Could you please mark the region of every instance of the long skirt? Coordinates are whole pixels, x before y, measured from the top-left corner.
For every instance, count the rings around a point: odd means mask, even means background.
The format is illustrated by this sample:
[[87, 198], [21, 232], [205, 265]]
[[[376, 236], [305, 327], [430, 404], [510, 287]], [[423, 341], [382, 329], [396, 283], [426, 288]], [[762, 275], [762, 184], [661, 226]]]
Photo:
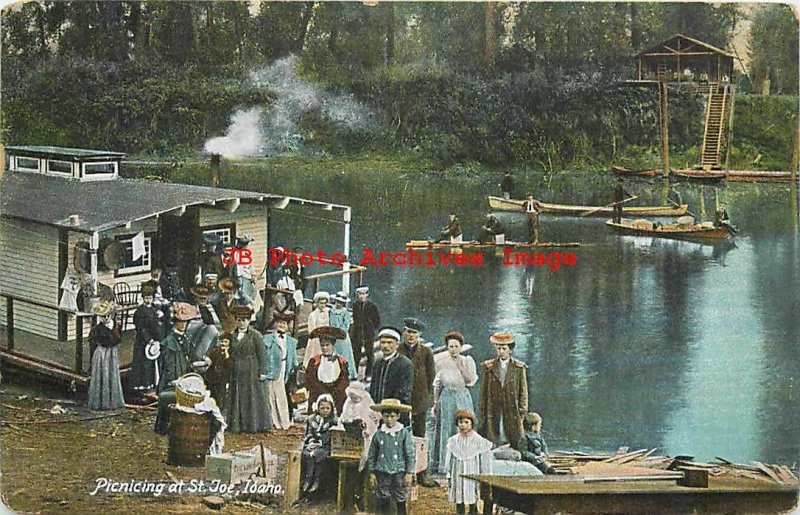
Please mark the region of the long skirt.
[[350, 337], [348, 336], [347, 338], [336, 341], [334, 347], [335, 353], [345, 358], [348, 364], [349, 379], [352, 381], [358, 379], [358, 368], [355, 361]]
[[130, 385], [136, 389], [146, 389], [153, 388], [155, 384], [155, 374], [154, 361], [148, 359], [145, 354], [146, 342], [137, 339], [134, 343], [133, 354], [133, 359], [131, 368]]
[[439, 403], [439, 411], [434, 423], [434, 430], [428, 432], [429, 438], [429, 471], [441, 474], [446, 474], [445, 463], [447, 440], [458, 432], [457, 423], [454, 417], [458, 409], [466, 409], [474, 413], [473, 402], [468, 388], [456, 389], [444, 388], [441, 393]]
[[285, 369], [282, 365], [279, 376], [274, 380], [267, 381], [269, 401], [273, 428], [283, 430], [291, 427], [292, 421], [289, 410], [284, 379]]
[[88, 393], [88, 408], [94, 410], [116, 409], [125, 405], [119, 371], [120, 364], [119, 359], [118, 346], [110, 347], [97, 346], [92, 357], [91, 375]]

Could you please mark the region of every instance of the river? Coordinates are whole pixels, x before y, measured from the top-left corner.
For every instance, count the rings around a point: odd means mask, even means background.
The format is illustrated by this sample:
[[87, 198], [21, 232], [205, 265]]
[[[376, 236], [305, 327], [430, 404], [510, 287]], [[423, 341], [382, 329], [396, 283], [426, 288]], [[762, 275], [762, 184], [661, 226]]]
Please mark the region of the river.
[[[604, 218], [541, 217], [542, 241], [580, 241], [583, 246], [574, 250], [578, 264], [552, 271], [545, 266], [508, 266], [492, 251], [485, 252], [483, 266], [372, 266], [364, 276], [384, 322], [401, 327], [404, 316], [415, 316], [428, 325], [422, 336], [438, 346], [447, 330], [460, 330], [475, 347], [471, 352], [477, 361], [494, 356], [488, 337], [493, 330], [508, 329], [516, 336], [515, 357], [527, 363], [531, 409], [544, 416], [544, 432], [551, 449], [612, 451], [625, 444], [632, 449], [659, 447], [659, 453], [691, 455], [702, 461], [719, 456], [732, 461], [760, 460], [791, 465], [800, 460], [800, 240], [798, 233], [796, 189], [784, 184], [729, 184], [715, 187], [677, 182], [676, 189], [695, 214], [711, 220], [717, 198], [725, 202], [738, 231], [734, 245], [711, 245], [616, 235], [606, 227]], [[352, 205], [352, 257], [357, 263], [367, 247], [376, 252], [403, 252], [406, 240], [434, 237], [455, 207], [467, 238], [473, 237], [489, 209], [485, 196], [495, 192], [499, 178], [471, 174], [394, 174], [366, 172], [307, 175], [286, 173], [256, 174], [246, 180], [250, 188]], [[564, 173], [548, 177], [531, 172], [517, 177], [519, 196], [529, 190], [546, 202], [600, 205], [609, 203], [615, 179], [605, 174]], [[275, 243], [300, 244], [307, 250], [341, 251], [342, 225], [282, 213], [274, 224]], [[661, 179], [631, 179], [625, 187], [645, 204], [661, 204], [664, 195]], [[523, 214], [500, 213], [510, 239], [520, 240], [526, 236]], [[339, 285], [330, 280], [321, 286], [334, 292]], [[312, 266], [310, 272], [325, 271], [322, 267]]]

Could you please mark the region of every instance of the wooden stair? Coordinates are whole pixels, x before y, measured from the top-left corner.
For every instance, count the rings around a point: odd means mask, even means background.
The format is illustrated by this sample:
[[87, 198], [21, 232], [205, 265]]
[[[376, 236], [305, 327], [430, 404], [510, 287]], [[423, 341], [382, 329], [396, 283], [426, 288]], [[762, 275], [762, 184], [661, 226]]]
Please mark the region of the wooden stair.
[[724, 85], [715, 87], [710, 89], [705, 122], [705, 126], [701, 154], [701, 166], [704, 168], [716, 168], [720, 166], [720, 157], [724, 142], [726, 117], [729, 107], [729, 85]]

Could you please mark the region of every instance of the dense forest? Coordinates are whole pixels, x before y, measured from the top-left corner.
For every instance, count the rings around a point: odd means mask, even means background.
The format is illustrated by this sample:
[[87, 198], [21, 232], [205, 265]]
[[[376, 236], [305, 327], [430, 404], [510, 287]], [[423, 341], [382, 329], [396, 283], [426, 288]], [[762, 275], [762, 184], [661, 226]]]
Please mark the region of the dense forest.
[[[798, 23], [790, 6], [766, 3], [746, 13], [738, 3], [524, 3], [364, 2], [26, 2], [2, 11], [2, 135], [4, 142], [106, 148], [141, 155], [173, 156], [197, 154], [207, 139], [224, 133], [235, 110], [261, 106], [267, 119], [281, 90], [256, 78], [278, 62], [289, 64], [300, 82], [357, 102], [374, 118], [370, 124], [343, 124], [317, 103], [299, 114], [294, 136], [323, 155], [352, 155], [365, 152], [393, 154], [415, 153], [442, 167], [461, 162], [499, 163], [524, 162], [551, 170], [601, 167], [618, 160], [658, 162], [658, 101], [653, 90], [620, 85], [634, 75], [633, 55], [679, 33], [728, 49], [740, 21], [749, 16], [750, 30], [747, 74], [733, 79], [740, 92], [760, 91], [768, 78], [770, 97], [739, 95], [733, 157], [735, 163], [787, 169], [797, 124], [798, 62]], [[687, 89], [670, 92], [671, 142], [678, 156], [688, 162], [698, 154], [704, 98]]]

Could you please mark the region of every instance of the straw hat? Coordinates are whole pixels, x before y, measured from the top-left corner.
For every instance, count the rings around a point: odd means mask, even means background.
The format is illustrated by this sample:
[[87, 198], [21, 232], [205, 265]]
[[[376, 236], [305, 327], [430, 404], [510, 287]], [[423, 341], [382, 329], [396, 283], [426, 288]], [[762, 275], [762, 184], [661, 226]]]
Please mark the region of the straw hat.
[[370, 407], [373, 411], [381, 412], [388, 410], [399, 412], [411, 412], [411, 406], [407, 405], [401, 403], [398, 399], [389, 398], [387, 399], [383, 399], [380, 404], [376, 404]]
[[157, 359], [160, 355], [160, 342], [156, 341], [157, 340], [153, 340], [147, 344], [145, 348], [145, 355], [148, 360], [153, 360]]
[[491, 334], [490, 338], [490, 342], [495, 345], [507, 345], [512, 346], [516, 343], [514, 337], [509, 331], [498, 331]]
[[229, 277], [221, 279], [218, 283], [218, 287], [222, 293], [233, 293], [238, 289], [238, 285], [236, 281]]
[[328, 292], [322, 291], [318, 291], [320, 292], [315, 293], [313, 299], [314, 303], [321, 299], [325, 299], [326, 301], [330, 301], [330, 295]]
[[344, 291], [340, 291], [333, 295], [333, 300], [336, 301], [340, 302], [346, 305], [349, 301], [350, 300], [347, 295]]
[[91, 306], [89, 311], [96, 315], [102, 316], [106, 316], [110, 315], [116, 311], [117, 307], [113, 302], [106, 300], [100, 300], [100, 301]]

